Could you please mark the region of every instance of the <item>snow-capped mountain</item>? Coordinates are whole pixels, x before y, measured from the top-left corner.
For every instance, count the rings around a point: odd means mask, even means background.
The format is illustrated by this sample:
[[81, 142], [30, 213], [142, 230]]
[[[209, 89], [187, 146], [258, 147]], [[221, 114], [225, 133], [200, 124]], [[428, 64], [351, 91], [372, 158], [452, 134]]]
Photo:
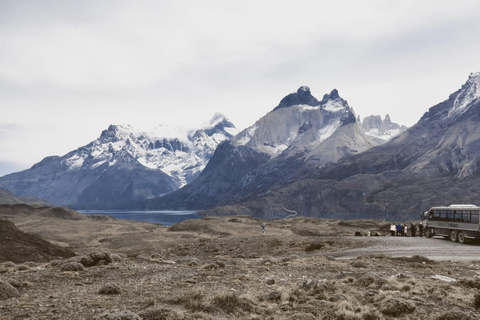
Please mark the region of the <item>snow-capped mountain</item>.
[[282, 177], [294, 174], [300, 166], [308, 163], [312, 166], [318, 168], [334, 163], [382, 143], [379, 139], [365, 135], [356, 122], [355, 114], [346, 101], [340, 97], [335, 88], [320, 101], [313, 97], [308, 87], [304, 86], [280, 100], [280, 104], [252, 125], [218, 147], [214, 155], [205, 169], [197, 179], [180, 190], [159, 199], [153, 199], [145, 206], [154, 209], [179, 209], [183, 208], [198, 209], [209, 207], [241, 197], [253, 192], [255, 193], [265, 189]]
[[98, 139], [63, 156], [47, 157], [30, 169], [5, 176], [0, 178], [0, 186], [18, 195], [25, 196], [35, 196], [46, 200], [54, 204], [88, 208], [111, 208], [123, 203], [132, 202], [169, 193], [181, 187], [199, 175], [213, 154], [218, 144], [231, 138], [237, 131], [233, 124], [220, 114], [216, 114], [211, 121], [195, 129], [179, 129], [161, 125], [149, 131], [139, 131], [127, 125], [111, 125], [103, 131]]
[[242, 145], [254, 148], [271, 156], [276, 157], [288, 149], [298, 151], [299, 148], [310, 149], [326, 140], [341, 126], [355, 121], [353, 110], [349, 107], [347, 102], [338, 95], [338, 91], [334, 89], [330, 94], [326, 94], [320, 102], [312, 95], [308, 86], [302, 86], [297, 91], [286, 96], [274, 110], [263, 117], [252, 126], [244, 130], [232, 139], [232, 143], [237, 146]]
[[361, 126], [362, 130], [366, 133], [364, 134], [381, 139], [387, 141], [400, 134], [407, 130], [407, 126], [397, 124], [392, 122], [388, 113], [383, 120], [379, 115], [372, 115], [364, 118], [361, 122], [359, 116], [357, 121]]
[[228, 139], [238, 132], [234, 125], [221, 114], [215, 114], [212, 120], [195, 129], [180, 128], [160, 125], [149, 131], [139, 131], [128, 125], [112, 125], [101, 134], [100, 138], [85, 147], [79, 152], [73, 153], [71, 157], [66, 160], [66, 165], [73, 169], [80, 167], [87, 161], [92, 168], [106, 163], [112, 166], [116, 160], [116, 154], [123, 151], [131, 155], [134, 159], [147, 168], [160, 170], [173, 178], [177, 187], [182, 187], [200, 174], [213, 154], [219, 143]]

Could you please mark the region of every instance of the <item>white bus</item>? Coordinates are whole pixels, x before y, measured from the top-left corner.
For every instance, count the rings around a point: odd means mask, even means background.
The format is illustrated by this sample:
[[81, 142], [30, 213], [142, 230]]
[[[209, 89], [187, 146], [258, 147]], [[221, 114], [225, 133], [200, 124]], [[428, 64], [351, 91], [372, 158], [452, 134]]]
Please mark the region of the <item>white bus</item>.
[[456, 242], [465, 243], [469, 239], [476, 239], [480, 238], [479, 219], [480, 207], [473, 205], [449, 205], [451, 206], [433, 207], [423, 213], [421, 217], [424, 226], [425, 236], [429, 238], [433, 236], [442, 236]]

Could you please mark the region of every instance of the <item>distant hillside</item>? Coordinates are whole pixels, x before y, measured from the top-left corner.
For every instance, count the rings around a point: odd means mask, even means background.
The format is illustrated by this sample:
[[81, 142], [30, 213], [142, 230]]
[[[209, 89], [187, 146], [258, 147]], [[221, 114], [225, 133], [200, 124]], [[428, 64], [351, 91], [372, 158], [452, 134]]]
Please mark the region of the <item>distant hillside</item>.
[[75, 254], [71, 251], [52, 244], [34, 235], [20, 231], [12, 222], [5, 220], [0, 220], [0, 262], [11, 261], [15, 263], [20, 263], [28, 261], [49, 261], [55, 259], [73, 257]]
[[33, 197], [18, 197], [16, 196], [12, 193], [1, 188], [0, 189], [0, 204], [24, 204], [35, 205], [44, 206], [49, 205], [49, 203], [40, 199]]

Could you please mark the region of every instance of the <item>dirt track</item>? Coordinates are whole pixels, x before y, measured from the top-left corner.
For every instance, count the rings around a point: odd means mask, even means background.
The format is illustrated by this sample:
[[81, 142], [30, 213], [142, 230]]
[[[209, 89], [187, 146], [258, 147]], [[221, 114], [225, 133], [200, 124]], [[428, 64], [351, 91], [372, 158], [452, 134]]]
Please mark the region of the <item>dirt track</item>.
[[433, 260], [480, 260], [480, 244], [476, 243], [468, 244], [461, 244], [452, 242], [441, 237], [428, 238], [422, 237], [394, 237], [386, 236], [384, 237], [348, 237], [351, 241], [356, 242], [360, 245], [363, 244], [364, 248], [347, 248], [334, 253], [333, 256], [340, 258], [353, 258], [363, 255], [373, 255], [380, 254], [389, 255], [395, 257], [407, 257], [417, 255], [425, 256]]

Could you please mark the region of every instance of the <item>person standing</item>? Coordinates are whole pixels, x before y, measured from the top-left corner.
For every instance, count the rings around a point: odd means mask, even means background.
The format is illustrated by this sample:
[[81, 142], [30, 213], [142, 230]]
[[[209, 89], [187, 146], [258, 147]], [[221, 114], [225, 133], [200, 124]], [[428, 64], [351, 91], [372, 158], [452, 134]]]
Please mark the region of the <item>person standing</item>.
[[397, 231], [396, 235], [399, 236], [401, 235], [401, 232], [402, 228], [400, 223], [397, 223], [396, 227], [396, 231]]
[[265, 236], [266, 230], [266, 224], [264, 223], [263, 222], [261, 226], [262, 230], [262, 235]]
[[415, 223], [412, 222], [410, 229], [411, 227], [411, 233], [412, 237], [415, 237], [416, 235], [416, 228], [417, 228], [415, 224]]
[[391, 236], [395, 236], [396, 228], [395, 223], [394, 225], [393, 221], [390, 227]]
[[403, 232], [403, 236], [408, 236], [407, 224], [404, 224], [403, 227], [404, 228]]
[[423, 237], [423, 225], [422, 221], [420, 221], [419, 226], [419, 236], [422, 237]]

